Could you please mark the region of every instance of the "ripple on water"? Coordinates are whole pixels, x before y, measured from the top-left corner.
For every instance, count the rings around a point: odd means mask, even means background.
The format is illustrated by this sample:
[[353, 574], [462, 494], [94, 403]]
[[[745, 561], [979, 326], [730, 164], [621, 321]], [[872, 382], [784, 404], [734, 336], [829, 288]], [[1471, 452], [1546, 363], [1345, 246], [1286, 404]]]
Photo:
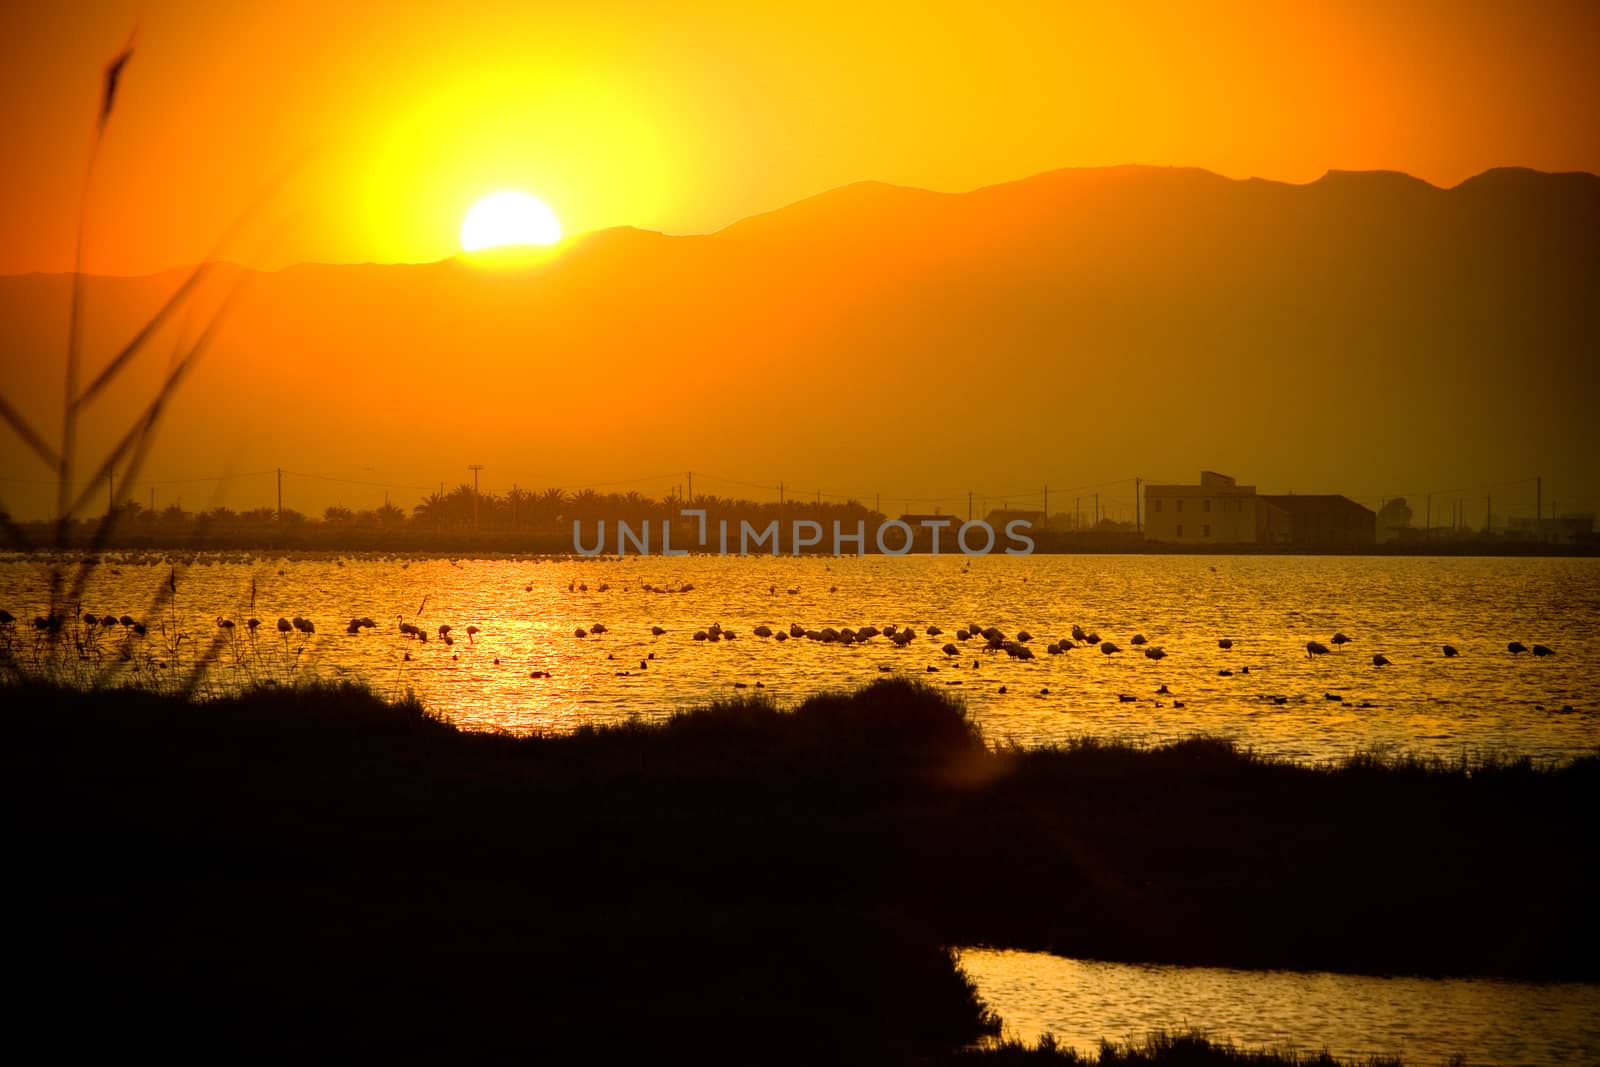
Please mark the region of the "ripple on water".
[[[1359, 748], [1415, 750], [1452, 758], [1465, 751], [1568, 758], [1600, 747], [1600, 652], [1595, 604], [1600, 603], [1600, 560], [1335, 557], [1048, 556], [966, 559], [947, 556], [787, 559], [694, 557], [599, 560], [202, 557], [176, 566], [179, 587], [172, 606], [148, 610], [174, 565], [163, 559], [110, 555], [88, 575], [82, 609], [168, 622], [202, 646], [217, 634], [216, 617], [267, 619], [261, 634], [231, 637], [210, 672], [219, 687], [252, 678], [347, 674], [394, 695], [410, 690], [465, 727], [561, 732], [585, 723], [661, 717], [747, 685], [784, 702], [825, 688], [865, 684], [889, 668], [959, 692], [990, 738], [1038, 744], [1084, 735], [1162, 742], [1200, 732], [1230, 736], [1263, 752], [1296, 759], [1333, 759]], [[0, 562], [0, 603], [25, 623], [15, 639], [32, 641], [26, 620], [46, 610], [46, 564], [14, 556]], [[902, 650], [880, 635], [861, 646], [756, 637], [757, 624], [785, 630], [796, 621], [808, 627], [915, 626], [917, 638]], [[1031, 662], [980, 651], [982, 640], [957, 641], [959, 656], [946, 658], [941, 647], [968, 623], [1033, 632]], [[1058, 656], [1044, 652], [1078, 623], [1129, 650], [1111, 655], [1080, 647]], [[318, 631], [304, 641], [282, 638], [271, 626], [279, 615], [311, 617]], [[435, 635], [440, 623], [456, 627], [454, 644], [404, 637], [402, 619]], [[1509, 639], [1548, 644], [1558, 653], [1543, 659], [1506, 653]], [[738, 631], [737, 640], [694, 642], [692, 634], [717, 622]], [[1349, 646], [1310, 658], [1305, 643], [1350, 634]], [[1136, 632], [1167, 653], [1153, 661], [1129, 646]], [[376, 619], [378, 628], [347, 635], [348, 619]], [[576, 639], [573, 631], [599, 622], [608, 632]], [[470, 641], [460, 639], [468, 623], [482, 628]], [[1394, 662], [1374, 669], [1374, 651]]]
[[1140, 1041], [1151, 1031], [1179, 1032], [1200, 1026], [1213, 1038], [1246, 1047], [1326, 1048], [1337, 1058], [1356, 1060], [1376, 1055], [1401, 1056], [1409, 1064], [1439, 1064], [1460, 1053], [1472, 1063], [1543, 1065], [1600, 1062], [1600, 986], [1580, 983], [1540, 983], [1487, 979], [1433, 979], [1354, 976], [1315, 972], [1256, 971], [1081, 961], [1039, 953], [965, 949], [960, 962], [987, 1003], [1003, 1017], [1006, 1034], [1032, 1042], [1048, 1030], [1063, 1044], [1088, 1053], [1103, 1039]]

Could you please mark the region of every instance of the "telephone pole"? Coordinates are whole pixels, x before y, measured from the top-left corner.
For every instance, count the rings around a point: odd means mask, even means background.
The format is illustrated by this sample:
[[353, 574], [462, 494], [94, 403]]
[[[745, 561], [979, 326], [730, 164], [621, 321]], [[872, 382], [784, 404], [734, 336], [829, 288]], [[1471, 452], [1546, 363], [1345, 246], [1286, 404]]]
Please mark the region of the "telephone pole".
[[276, 520], [281, 523], [282, 519], [282, 470], [280, 466], [276, 471], [277, 497]]
[[474, 473], [473, 494], [473, 532], [477, 535], [479, 528], [479, 472], [485, 467], [481, 464], [469, 464], [468, 469]]
[[1049, 515], [1049, 491], [1047, 483], [1043, 490], [1043, 514], [1045, 522], [1048, 523]]
[[687, 479], [687, 502], [692, 507], [694, 499], [692, 479], [692, 471], [686, 473]]
[[1535, 535], [1538, 540], [1543, 541], [1542, 480], [1542, 476], [1536, 476], [1536, 512]]

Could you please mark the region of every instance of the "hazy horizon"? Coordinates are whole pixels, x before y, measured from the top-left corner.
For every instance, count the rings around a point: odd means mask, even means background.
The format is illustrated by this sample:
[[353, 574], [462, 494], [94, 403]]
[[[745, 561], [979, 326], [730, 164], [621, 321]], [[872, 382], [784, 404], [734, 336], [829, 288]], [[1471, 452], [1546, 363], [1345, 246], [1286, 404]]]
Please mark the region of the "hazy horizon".
[[[1600, 178], [1501, 168], [1444, 190], [1393, 172], [1336, 172], [1306, 185], [1227, 179], [1198, 168], [1064, 168], [959, 195], [859, 182], [741, 220], [713, 235], [674, 237], [627, 229], [573, 236], [535, 262], [504, 267], [462, 256], [427, 264], [306, 264], [260, 275], [222, 325], [217, 349], [178, 395], [139, 484], [160, 483], [155, 506], [248, 508], [276, 503], [272, 470], [290, 470], [288, 506], [315, 515], [331, 504], [363, 509], [463, 483], [469, 463], [484, 463], [483, 490], [614, 487], [668, 496], [696, 470], [701, 493], [775, 500], [782, 482], [790, 495], [883, 502], [883, 511], [964, 511], [969, 489], [979, 501], [1037, 509], [1049, 485], [1057, 512], [1095, 491], [1114, 518], [1133, 517], [1133, 479], [1190, 484], [1205, 467], [1273, 492], [1341, 492], [1371, 507], [1405, 495], [1423, 520], [1426, 493], [1476, 526], [1496, 495], [1496, 514], [1533, 514], [1540, 475], [1544, 509], [1592, 510], [1600, 493], [1593, 464], [1566, 443], [1598, 400], [1586, 365], [1600, 331], [1583, 283], [1598, 268], [1584, 236], [1600, 216]], [[86, 286], [86, 367], [92, 372], [182, 280], [183, 271], [91, 280]], [[9, 352], [62, 351], [68, 275], [9, 275], [0, 291], [0, 338]], [[19, 517], [43, 517], [53, 508], [53, 480], [8, 451], [6, 502]], [[0, 370], [0, 385], [48, 429], [59, 386], [16, 359]], [[1223, 391], [1192, 423], [1187, 404], [1211, 381]], [[122, 424], [134, 390], [97, 401]], [[216, 306], [231, 270], [216, 271], [200, 306]], [[873, 383], [856, 397], [829, 396], [839, 378]], [[144, 357], [130, 373], [153, 385], [160, 357]], [[1140, 399], [1164, 413], [1156, 425], [1138, 418]], [[1322, 435], [1329, 448], [1279, 448]], [[412, 384], [426, 385], [427, 405], [408, 399]], [[691, 391], [675, 367], [699, 371]]]

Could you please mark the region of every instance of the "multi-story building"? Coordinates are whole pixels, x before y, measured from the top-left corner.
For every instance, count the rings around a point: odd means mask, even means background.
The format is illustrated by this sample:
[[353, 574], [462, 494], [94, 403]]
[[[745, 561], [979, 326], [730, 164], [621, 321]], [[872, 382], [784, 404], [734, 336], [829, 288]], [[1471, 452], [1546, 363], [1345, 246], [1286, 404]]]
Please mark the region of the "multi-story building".
[[1348, 548], [1374, 544], [1377, 517], [1371, 510], [1338, 494], [1259, 494], [1254, 486], [1240, 486], [1232, 476], [1202, 470], [1198, 485], [1147, 485], [1144, 492], [1144, 523], [1146, 540], [1183, 545], [1290, 545], [1300, 547]]

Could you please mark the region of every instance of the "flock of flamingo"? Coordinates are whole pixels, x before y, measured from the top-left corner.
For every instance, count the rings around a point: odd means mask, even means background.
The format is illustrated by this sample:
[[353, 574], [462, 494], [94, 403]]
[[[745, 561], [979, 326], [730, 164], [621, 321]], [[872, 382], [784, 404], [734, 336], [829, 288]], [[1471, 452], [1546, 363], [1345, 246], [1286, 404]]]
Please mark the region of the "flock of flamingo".
[[[889, 646], [904, 650], [920, 636], [915, 628], [895, 624], [810, 628], [794, 622], [786, 629], [759, 624], [750, 631], [755, 637], [779, 643], [802, 640], [843, 647], [869, 644], [881, 636]], [[1040, 644], [1030, 632], [1021, 629], [1012, 636], [999, 628], [970, 623], [955, 630], [953, 641], [945, 641], [939, 648], [948, 661], [960, 660], [971, 641], [983, 653], [1004, 655], [1019, 662], [1037, 658], [1032, 648]], [[1079, 625], [1072, 625], [1069, 636], [1042, 643], [1047, 656], [1061, 656], [1080, 649], [1096, 649], [1107, 658], [1123, 653], [1121, 645]], [[456, 626], [441, 623], [432, 631], [397, 615], [397, 629], [401, 636], [424, 644], [434, 639], [447, 646], [454, 645]], [[147, 625], [126, 614], [119, 616], [82, 613], [83, 625], [108, 629], [121, 626], [130, 635], [145, 636]], [[276, 619], [276, 630], [287, 639], [293, 632], [308, 638], [317, 631], [313, 621], [298, 615]], [[736, 640], [740, 635], [737, 630], [714, 623], [691, 633], [696, 644]], [[1304, 645], [1307, 658], [1324, 656], [1353, 642], [1344, 632], [1336, 632], [1327, 643], [1311, 639]], [[1129, 646], [1153, 662], [1166, 658], [1167, 652], [1137, 632], [1128, 640]], [[1555, 655], [1554, 649], [1540, 642], [1529, 646], [1513, 639], [1505, 648], [1513, 658], [1527, 652], [1537, 659]], [[70, 617], [57, 614], [34, 618], [33, 627], [43, 635], [58, 633]], [[241, 624], [220, 615], [215, 622], [219, 629], [230, 634], [240, 624], [252, 635], [267, 624], [252, 615]], [[372, 617], [354, 617], [345, 626], [346, 633], [353, 636], [379, 627]], [[575, 639], [606, 635], [608, 628], [599, 622], [572, 631]], [[927, 625], [920, 634], [935, 642], [946, 633], [938, 625]], [[1391, 658], [1380, 652], [1370, 656], [1375, 669], [1392, 665]], [[16, 620], [11, 613], [0, 608], [0, 628], [11, 628]], [[1461, 649], [1445, 643], [1440, 650], [1445, 659], [1461, 656]], [[475, 624], [462, 627], [470, 645], [482, 630]], [[1236, 647], [1233, 638], [1218, 638], [1217, 647], [1225, 653]], [[692, 586], [651, 588], [652, 592], [687, 592]], [[658, 624], [648, 627], [653, 638], [665, 637], [667, 629]], [[532, 670], [532, 679], [553, 678], [549, 670]], [[643, 671], [656, 656], [653, 652], [638, 664]], [[1226, 678], [1236, 673], [1230, 666], [1216, 672]], [[1155, 695], [1170, 696], [1169, 688], [1163, 683]], [[573, 582], [572, 591], [586, 591], [588, 586]], [[924, 671], [936, 674], [941, 668], [929, 663]], [[1119, 701], [1132, 702], [1137, 698], [1119, 693]], [[1272, 696], [1273, 702], [1286, 703], [1287, 697]], [[1327, 700], [1342, 700], [1338, 694], [1327, 693]], [[1251, 668], [1242, 665], [1238, 673], [1248, 674]], [[893, 667], [880, 664], [880, 671], [892, 671]], [[748, 683], [734, 682], [735, 688], [746, 688]], [[980, 660], [972, 660], [972, 668], [980, 668]], [[1182, 701], [1173, 701], [1173, 707], [1184, 707]], [[1008, 692], [1003, 684], [997, 692]]]

